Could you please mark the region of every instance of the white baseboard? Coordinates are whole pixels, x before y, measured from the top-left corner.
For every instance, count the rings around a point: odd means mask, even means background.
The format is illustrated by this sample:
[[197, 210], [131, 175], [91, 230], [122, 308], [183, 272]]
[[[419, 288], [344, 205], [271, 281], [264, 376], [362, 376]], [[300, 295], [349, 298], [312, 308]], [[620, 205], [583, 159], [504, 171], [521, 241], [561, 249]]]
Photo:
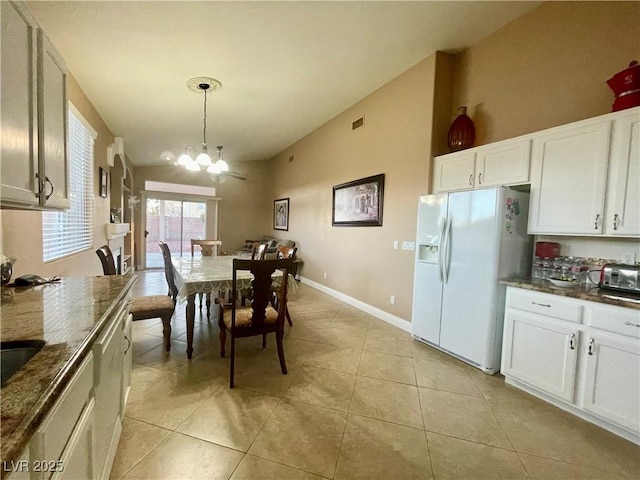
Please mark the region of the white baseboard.
[[301, 283], [309, 286], [338, 299], [379, 319], [384, 321], [409, 333], [412, 333], [412, 328], [411, 323], [401, 318], [379, 309], [331, 288], [301, 276], [300, 279]]

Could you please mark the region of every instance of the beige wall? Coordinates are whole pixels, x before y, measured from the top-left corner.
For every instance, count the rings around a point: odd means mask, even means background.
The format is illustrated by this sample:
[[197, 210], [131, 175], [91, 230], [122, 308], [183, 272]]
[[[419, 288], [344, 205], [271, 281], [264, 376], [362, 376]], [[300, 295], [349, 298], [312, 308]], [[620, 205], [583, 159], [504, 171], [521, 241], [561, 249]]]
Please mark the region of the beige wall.
[[[227, 177], [215, 183], [211, 182], [208, 174], [195, 173], [176, 166], [138, 167], [134, 169], [134, 194], [141, 198], [140, 191], [144, 189], [145, 180], [212, 187], [216, 187], [216, 196], [220, 198], [219, 207], [219, 238], [223, 241], [222, 250], [234, 251], [240, 248], [246, 238], [258, 238], [263, 235], [271, 233], [272, 200], [270, 195], [272, 176], [269, 162], [244, 162], [239, 165], [230, 165], [233, 170], [243, 174], [247, 177], [246, 181]], [[136, 253], [140, 252], [140, 246], [144, 245], [143, 237], [144, 227], [136, 228]], [[214, 227], [211, 214], [207, 219], [207, 238], [213, 238]], [[145, 207], [141, 204], [135, 211], [135, 225], [141, 225], [141, 209]], [[141, 257], [138, 253], [136, 261], [140, 261]]]
[[[613, 99], [605, 81], [639, 55], [638, 31], [640, 8], [639, 2], [547, 2], [474, 46], [454, 60], [449, 56], [430, 57], [380, 89], [289, 148], [273, 160], [276, 176], [273, 197], [291, 197], [290, 237], [298, 242], [300, 256], [304, 259], [303, 276], [404, 319], [410, 321], [413, 280], [413, 252], [392, 249], [393, 240], [414, 240], [418, 194], [426, 193], [431, 154], [446, 153], [446, 133], [459, 105], [467, 105], [477, 128], [477, 144], [487, 143], [609, 112]], [[331, 227], [331, 186], [378, 173], [386, 173], [383, 228]], [[365, 127], [352, 133], [350, 123], [364, 113]], [[390, 294], [396, 295], [396, 305], [389, 305]], [[440, 120], [442, 110], [447, 118], [445, 128]]]
[[42, 212], [0, 210], [2, 229], [2, 248], [5, 255], [18, 258], [14, 268], [13, 278], [28, 273], [35, 273], [42, 276], [89, 276], [102, 274], [101, 265], [94, 249], [106, 242], [106, 225], [109, 221], [109, 198], [100, 198], [98, 188], [98, 167], [107, 168], [106, 151], [108, 145], [113, 142], [113, 136], [70, 73], [67, 84], [69, 100], [93, 127], [98, 135], [94, 145], [95, 163], [94, 244], [94, 248], [65, 258], [46, 263], [42, 259]]
[[[303, 276], [402, 318], [410, 320], [412, 292], [414, 251], [393, 250], [393, 241], [414, 240], [418, 194], [427, 193], [436, 56], [432, 55], [420, 63], [289, 148], [274, 159], [274, 185], [273, 198], [290, 197], [289, 237], [297, 242], [299, 255], [304, 261]], [[332, 186], [380, 173], [385, 173], [383, 227], [332, 227]], [[351, 123], [364, 114], [364, 127], [353, 131]], [[390, 295], [396, 295], [396, 305], [389, 304]]]
[[476, 128], [476, 146], [532, 132], [611, 112], [614, 96], [605, 81], [627, 66], [632, 59], [640, 59], [640, 2], [545, 2], [538, 8], [517, 19], [461, 54], [456, 67], [456, 81], [452, 116], [459, 105], [467, 105]]

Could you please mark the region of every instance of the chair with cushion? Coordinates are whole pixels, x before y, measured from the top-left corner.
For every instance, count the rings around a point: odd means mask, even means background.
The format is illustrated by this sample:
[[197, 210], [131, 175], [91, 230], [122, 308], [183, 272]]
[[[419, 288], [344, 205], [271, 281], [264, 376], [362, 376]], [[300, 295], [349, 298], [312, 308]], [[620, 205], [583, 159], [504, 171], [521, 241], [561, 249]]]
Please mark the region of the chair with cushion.
[[[161, 295], [149, 295], [151, 296], [134, 297], [130, 306], [130, 311], [134, 321], [158, 318], [162, 319], [164, 344], [166, 351], [170, 351], [171, 319], [173, 315], [175, 307], [175, 303], [171, 296]], [[96, 251], [102, 263], [104, 275], [116, 275], [116, 270], [113, 255], [108, 245], [104, 245]], [[171, 293], [171, 285], [169, 289]]]
[[[225, 357], [225, 347], [227, 332], [231, 337], [230, 368], [230, 388], [234, 388], [235, 348], [235, 338], [263, 335], [262, 347], [266, 347], [266, 334], [275, 332], [277, 349], [282, 373], [287, 373], [283, 347], [285, 308], [275, 309], [270, 305], [272, 294], [272, 275], [278, 270], [282, 270], [282, 278], [279, 283], [279, 288], [276, 293], [279, 305], [286, 306], [286, 296], [288, 276], [292, 263], [292, 259], [266, 260], [253, 260], [233, 259], [232, 287], [231, 302], [227, 303], [220, 297], [216, 301], [220, 306], [219, 318], [221, 357]], [[237, 307], [238, 292], [237, 281], [238, 272], [250, 271], [254, 278], [252, 282], [253, 299], [249, 307]]]
[[167, 282], [169, 290], [168, 291], [168, 295], [172, 298], [175, 306], [177, 299], [178, 290], [175, 281], [173, 266], [171, 259], [171, 254], [170, 250], [168, 246], [165, 242], [160, 241], [159, 244], [163, 255], [164, 267], [165, 278]]

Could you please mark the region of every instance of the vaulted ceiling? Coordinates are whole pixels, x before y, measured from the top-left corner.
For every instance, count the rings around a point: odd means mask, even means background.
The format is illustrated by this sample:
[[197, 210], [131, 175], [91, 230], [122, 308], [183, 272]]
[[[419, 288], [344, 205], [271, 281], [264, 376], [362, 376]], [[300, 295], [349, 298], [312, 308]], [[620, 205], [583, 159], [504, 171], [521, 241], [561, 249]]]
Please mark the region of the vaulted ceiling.
[[437, 50], [459, 52], [540, 4], [536, 2], [444, 1], [377, 2], [335, 1], [231, 2], [223, 1], [175, 2], [155, 1], [50, 1], [26, 3], [67, 63], [68, 68], [115, 136], [123, 136], [127, 155], [134, 165], [162, 164], [161, 151], [171, 151], [178, 155], [188, 143], [199, 149], [203, 131], [203, 97], [188, 90], [186, 80], [200, 76], [214, 77], [222, 83], [222, 89], [208, 96], [207, 140], [211, 146], [223, 145], [227, 161], [263, 160], [275, 155]]

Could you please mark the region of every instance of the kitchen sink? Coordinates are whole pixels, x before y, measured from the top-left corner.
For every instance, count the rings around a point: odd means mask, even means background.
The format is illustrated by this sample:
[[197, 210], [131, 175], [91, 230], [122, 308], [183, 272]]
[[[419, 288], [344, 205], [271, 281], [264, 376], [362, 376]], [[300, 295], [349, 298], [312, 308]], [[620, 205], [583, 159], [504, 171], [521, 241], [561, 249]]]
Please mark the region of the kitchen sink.
[[46, 342], [41, 340], [25, 340], [21, 341], [14, 341], [0, 342], [1, 383], [1, 387], [4, 387], [9, 378], [18, 371], [37, 353], [42, 349]]

